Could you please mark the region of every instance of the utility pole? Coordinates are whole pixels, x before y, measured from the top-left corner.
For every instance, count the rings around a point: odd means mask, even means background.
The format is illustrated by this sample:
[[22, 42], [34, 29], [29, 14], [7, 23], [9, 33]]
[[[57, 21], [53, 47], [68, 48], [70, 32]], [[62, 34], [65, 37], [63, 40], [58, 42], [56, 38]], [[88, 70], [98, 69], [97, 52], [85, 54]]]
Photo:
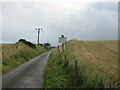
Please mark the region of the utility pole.
[[[62, 42], [62, 51], [64, 54], [64, 42]], [[64, 35], [61, 35], [61, 38], [64, 38]]]
[[41, 28], [35, 28], [35, 30], [38, 30], [38, 47], [39, 45], [39, 36], [40, 30], [44, 30]]

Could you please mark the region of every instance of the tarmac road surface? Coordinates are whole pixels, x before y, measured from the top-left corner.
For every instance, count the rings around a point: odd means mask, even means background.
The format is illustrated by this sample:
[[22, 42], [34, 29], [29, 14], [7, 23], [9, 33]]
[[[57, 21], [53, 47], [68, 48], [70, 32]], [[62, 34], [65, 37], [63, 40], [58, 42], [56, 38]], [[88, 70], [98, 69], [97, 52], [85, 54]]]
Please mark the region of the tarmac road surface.
[[50, 53], [51, 52], [48, 52], [44, 53], [42, 55], [38, 56], [27, 62], [19, 66], [11, 71], [7, 73], [2, 76], [2, 88], [43, 88], [44, 72], [45, 67], [47, 63]]

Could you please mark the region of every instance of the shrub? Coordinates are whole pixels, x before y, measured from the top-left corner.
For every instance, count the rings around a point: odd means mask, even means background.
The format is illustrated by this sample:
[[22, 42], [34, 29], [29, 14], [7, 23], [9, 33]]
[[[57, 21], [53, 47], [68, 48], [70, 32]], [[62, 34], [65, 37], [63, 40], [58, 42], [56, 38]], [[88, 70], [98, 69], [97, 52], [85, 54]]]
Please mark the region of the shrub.
[[36, 48], [35, 44], [31, 43], [32, 42], [27, 41], [24, 39], [20, 39], [18, 42], [18, 43], [21, 42], [27, 45], [32, 48]]

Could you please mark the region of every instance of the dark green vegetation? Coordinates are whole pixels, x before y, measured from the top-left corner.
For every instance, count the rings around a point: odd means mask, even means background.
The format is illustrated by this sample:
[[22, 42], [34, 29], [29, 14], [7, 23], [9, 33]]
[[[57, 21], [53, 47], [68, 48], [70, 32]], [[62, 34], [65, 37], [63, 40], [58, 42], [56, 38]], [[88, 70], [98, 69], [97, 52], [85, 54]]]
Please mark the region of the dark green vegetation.
[[37, 47], [33, 44], [27, 41], [23, 41], [25, 40], [21, 41], [21, 40], [16, 44], [6, 44], [2, 45], [2, 71], [3, 73], [7, 72], [12, 69], [27, 61], [28, 61], [36, 56], [37, 56], [47, 51], [48, 50], [44, 49], [45, 48], [40, 46], [38, 47]]
[[[101, 47], [101, 46], [106, 48], [105, 50], [104, 48], [104, 53], [106, 50], [106, 53], [108, 48], [105, 47], [106, 46], [101, 45], [101, 43], [105, 43], [109, 44], [110, 47], [109, 48], [114, 45], [108, 43], [112, 43], [110, 42], [92, 42], [91, 40], [91, 43], [86, 41], [84, 44], [89, 45], [89, 43], [94, 46], [95, 49], [93, 50], [93, 47], [86, 47], [85, 46], [81, 40], [81, 42], [74, 40], [76, 41], [72, 40], [74, 41], [70, 41], [66, 44], [65, 45], [65, 52], [64, 54], [59, 54], [57, 48], [53, 50], [49, 59], [48, 64], [46, 68], [45, 78], [44, 83], [44, 87], [47, 88], [102, 88], [106, 87], [106, 84], [110, 87], [112, 88], [116, 88], [117, 86], [116, 82], [114, 78], [118, 78], [116, 77], [113, 78], [111, 76], [115, 76], [114, 74], [106, 74], [106, 66], [104, 70], [103, 68], [105, 67], [100, 68], [102, 67], [98, 66], [102, 64], [98, 64], [100, 62], [98, 62], [97, 65], [95, 64], [97, 60], [97, 59], [93, 59], [91, 62], [89, 58], [93, 53], [91, 52], [88, 58], [87, 54], [89, 49], [90, 49], [94, 51], [94, 52], [97, 51], [97, 47]], [[109, 50], [108, 57], [106, 54], [106, 58], [110, 57], [109, 54], [111, 53]], [[101, 48], [99, 51], [101, 53], [103, 52]], [[100, 57], [101, 54], [97, 53], [99, 57]], [[106, 77], [110, 78], [108, 79], [110, 80], [106, 81], [107, 80]], [[66, 53], [66, 58], [65, 60], [65, 55]], [[103, 63], [107, 61], [102, 61]], [[113, 49], [114, 51], [114, 48], [110, 48]], [[103, 57], [102, 57], [103, 59], [105, 58]], [[104, 83], [107, 82], [109, 82], [108, 83]], [[80, 42], [80, 46], [79, 44]], [[85, 48], [89, 48], [87, 49]], [[112, 64], [114, 64], [113, 62]], [[110, 71], [109, 73], [111, 73]], [[108, 75], [112, 75], [110, 76]], [[99, 61], [99, 58], [98, 60]]]
[[27, 45], [32, 48], [36, 48], [35, 44], [31, 43], [32, 42], [27, 41], [24, 39], [20, 39], [17, 43], [21, 42], [25, 44], [26, 45]]

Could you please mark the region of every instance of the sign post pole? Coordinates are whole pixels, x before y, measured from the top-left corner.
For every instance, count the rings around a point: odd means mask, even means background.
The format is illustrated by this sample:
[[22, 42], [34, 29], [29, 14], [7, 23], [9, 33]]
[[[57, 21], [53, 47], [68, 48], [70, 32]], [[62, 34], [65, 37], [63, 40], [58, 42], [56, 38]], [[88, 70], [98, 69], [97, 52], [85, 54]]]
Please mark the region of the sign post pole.
[[62, 43], [62, 53], [64, 53], [64, 43]]
[[64, 53], [64, 43], [67, 42], [67, 37], [64, 37], [64, 35], [61, 35], [61, 37], [59, 37], [59, 43], [62, 43], [62, 53]]

